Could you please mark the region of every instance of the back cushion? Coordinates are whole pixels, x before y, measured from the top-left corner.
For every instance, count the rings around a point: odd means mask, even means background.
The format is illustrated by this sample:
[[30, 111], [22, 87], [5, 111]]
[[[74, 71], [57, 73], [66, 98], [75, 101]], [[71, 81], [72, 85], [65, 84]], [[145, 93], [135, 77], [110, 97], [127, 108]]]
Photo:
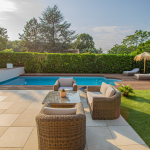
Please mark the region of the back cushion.
[[105, 96], [106, 91], [108, 87], [108, 86], [109, 85], [104, 82], [103, 81], [100, 89], [100, 92]]
[[44, 110], [44, 114], [49, 115], [69, 115], [76, 114], [76, 108], [65, 108], [67, 109], [58, 108], [44, 107], [43, 112]]
[[59, 78], [60, 83], [60, 87], [72, 87], [73, 85], [73, 78]]
[[110, 86], [109, 85], [106, 91], [105, 96], [106, 97], [110, 97], [114, 95], [115, 94], [115, 90]]

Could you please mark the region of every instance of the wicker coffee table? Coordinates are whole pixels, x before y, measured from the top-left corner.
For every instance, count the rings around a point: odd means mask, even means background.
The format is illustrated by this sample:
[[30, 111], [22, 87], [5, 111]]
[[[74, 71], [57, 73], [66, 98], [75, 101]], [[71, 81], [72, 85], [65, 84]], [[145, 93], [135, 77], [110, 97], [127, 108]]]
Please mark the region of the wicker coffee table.
[[60, 96], [60, 92], [58, 91], [50, 91], [44, 99], [42, 103], [43, 104], [48, 102], [49, 104], [50, 102], [51, 107], [55, 107], [60, 108], [60, 107], [62, 108], [71, 107], [75, 107], [73, 106], [77, 104], [76, 103], [80, 102], [80, 98], [79, 93], [78, 91], [68, 91], [66, 92], [66, 96], [65, 98], [61, 98]]

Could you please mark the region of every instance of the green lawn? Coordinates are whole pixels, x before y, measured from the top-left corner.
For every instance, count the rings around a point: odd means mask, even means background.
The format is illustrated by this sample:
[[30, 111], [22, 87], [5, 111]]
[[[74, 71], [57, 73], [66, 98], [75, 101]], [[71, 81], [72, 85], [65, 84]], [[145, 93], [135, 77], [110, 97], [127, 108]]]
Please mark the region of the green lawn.
[[134, 90], [135, 94], [130, 94], [129, 97], [126, 97], [122, 96], [121, 105], [121, 113], [122, 115], [132, 127], [139, 135], [145, 142], [150, 148], [150, 90]]

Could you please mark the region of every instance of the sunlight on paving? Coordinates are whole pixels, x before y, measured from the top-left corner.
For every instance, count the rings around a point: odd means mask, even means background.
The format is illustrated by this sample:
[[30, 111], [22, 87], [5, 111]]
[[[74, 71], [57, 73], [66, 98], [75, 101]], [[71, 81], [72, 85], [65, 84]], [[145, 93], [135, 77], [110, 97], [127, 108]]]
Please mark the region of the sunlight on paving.
[[[48, 94], [49, 90], [20, 90], [6, 91], [0, 90], [0, 150], [30, 150], [28, 149], [37, 150], [38, 148], [37, 132], [35, 118], [39, 113], [42, 107], [42, 102], [46, 95]], [[112, 120], [92, 120], [91, 117], [90, 111], [87, 104], [85, 97], [80, 97], [81, 102], [84, 107], [86, 118], [86, 124], [87, 128], [86, 135], [86, 145], [85, 150], [98, 150], [99, 148], [103, 149], [118, 150], [118, 149], [125, 150], [146, 150], [148, 149], [146, 145], [143, 141], [129, 125], [121, 115], [118, 119]], [[9, 137], [9, 142], [7, 141]]]

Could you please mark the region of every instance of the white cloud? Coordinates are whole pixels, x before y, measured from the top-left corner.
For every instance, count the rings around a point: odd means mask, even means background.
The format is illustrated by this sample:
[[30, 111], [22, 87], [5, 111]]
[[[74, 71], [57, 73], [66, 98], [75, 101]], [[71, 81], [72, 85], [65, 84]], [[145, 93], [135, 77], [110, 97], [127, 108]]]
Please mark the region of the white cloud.
[[129, 35], [133, 34], [134, 33], [133, 26], [121, 26], [123, 27], [119, 26], [102, 26], [98, 27], [95, 27], [90, 30], [94, 31], [93, 36], [92, 34], [95, 43], [95, 47], [100, 48], [98, 47], [102, 47], [102, 49], [103, 49], [106, 54], [107, 52], [107, 51], [111, 49], [115, 44], [121, 44], [121, 43], [126, 36]]
[[116, 26], [103, 26], [101, 27], [96, 27], [92, 29], [94, 32], [115, 32], [115, 29], [119, 28]]
[[99, 27], [95, 27], [91, 29], [95, 32], [105, 32], [116, 33], [120, 32], [118, 33], [127, 33], [131, 31], [132, 29], [131, 30], [132, 26], [130, 27], [128, 27], [124, 26], [126, 27], [114, 26], [103, 26]]
[[14, 3], [10, 1], [6, 0], [1, 0], [0, 3], [0, 12], [7, 11], [15, 11], [17, 9]]

